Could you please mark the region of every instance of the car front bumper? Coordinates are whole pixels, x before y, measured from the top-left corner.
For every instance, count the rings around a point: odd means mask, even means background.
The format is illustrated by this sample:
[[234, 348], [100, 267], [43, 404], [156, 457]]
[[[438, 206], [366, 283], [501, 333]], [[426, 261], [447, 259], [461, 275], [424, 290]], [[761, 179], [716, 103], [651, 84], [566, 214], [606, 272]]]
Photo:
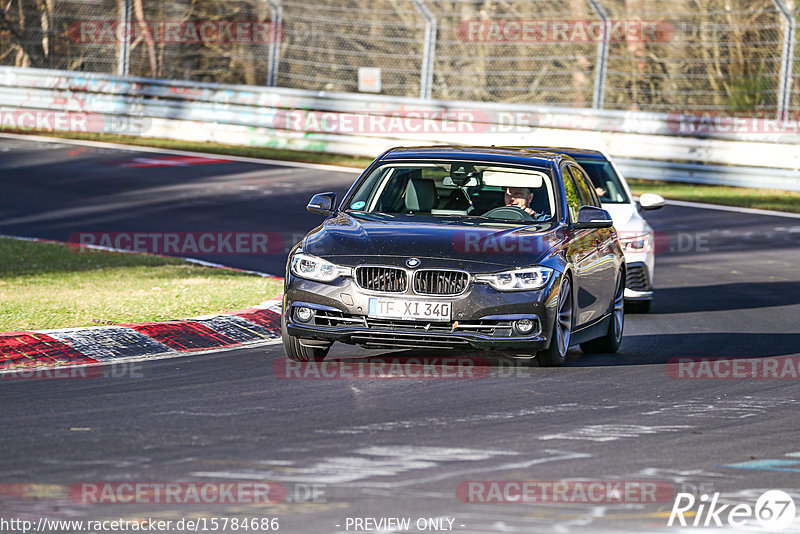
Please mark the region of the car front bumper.
[[640, 301], [651, 300], [653, 297], [653, 292], [651, 271], [645, 261], [626, 263], [626, 286], [624, 292], [624, 299], [632, 301]]
[[[288, 275], [283, 304], [283, 321], [285, 332], [302, 340], [337, 341], [372, 348], [465, 348], [538, 350], [547, 348], [553, 327], [560, 275], [554, 276], [543, 289], [530, 291], [500, 292], [485, 284], [472, 283], [463, 294], [455, 296], [421, 295], [408, 293], [391, 294], [368, 291], [361, 288], [350, 278], [342, 278], [331, 283], [320, 283]], [[421, 301], [451, 302], [452, 308], [451, 320], [445, 322], [386, 319], [368, 316], [369, 298], [384, 297]], [[514, 328], [514, 322], [521, 319], [534, 320], [534, 329], [525, 336]], [[294, 311], [301, 306], [315, 310], [312, 319], [306, 322], [299, 320]]]

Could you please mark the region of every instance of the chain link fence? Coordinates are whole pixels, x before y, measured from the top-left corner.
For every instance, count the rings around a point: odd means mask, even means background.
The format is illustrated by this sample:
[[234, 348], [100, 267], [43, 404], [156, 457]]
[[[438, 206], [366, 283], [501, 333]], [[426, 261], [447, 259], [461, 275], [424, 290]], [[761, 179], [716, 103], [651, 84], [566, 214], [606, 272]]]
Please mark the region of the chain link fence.
[[572, 107], [592, 107], [597, 44], [584, 39], [564, 40], [547, 30], [574, 21], [587, 25], [600, 20], [587, 1], [514, 0], [502, 2], [431, 2], [438, 25], [433, 90], [433, 97], [445, 100], [464, 100], [531, 103]]
[[796, 116], [800, 115], [800, 10], [793, 13], [795, 25], [795, 46], [793, 51], [792, 72], [791, 81], [788, 88], [789, 96], [789, 103], [788, 110], [791, 115]]
[[797, 14], [785, 0], [168, 0], [6, 0], [0, 7], [0, 64], [194, 81], [281, 87], [337, 92], [371, 91], [386, 95], [486, 102], [522, 103], [564, 107], [671, 112], [719, 110], [749, 112], [800, 111], [800, 39], [795, 38]]
[[605, 103], [607, 107], [614, 109], [638, 109], [660, 111], [677, 109], [696, 111], [711, 110], [760, 111], [777, 110], [782, 56], [782, 37], [785, 30], [780, 14], [771, 0], [700, 0], [693, 2], [665, 2], [657, 0], [606, 0], [612, 18], [627, 19], [637, 16], [649, 21], [664, 18], [674, 31], [671, 37], [653, 42], [610, 43]]
[[281, 2], [284, 37], [280, 45], [280, 62], [277, 79], [277, 86], [341, 92], [358, 92], [359, 68], [379, 68], [381, 73], [380, 93], [396, 96], [417, 96], [420, 92], [425, 24], [419, 12], [411, 0], [360, 0], [338, 1], [290, 0]]

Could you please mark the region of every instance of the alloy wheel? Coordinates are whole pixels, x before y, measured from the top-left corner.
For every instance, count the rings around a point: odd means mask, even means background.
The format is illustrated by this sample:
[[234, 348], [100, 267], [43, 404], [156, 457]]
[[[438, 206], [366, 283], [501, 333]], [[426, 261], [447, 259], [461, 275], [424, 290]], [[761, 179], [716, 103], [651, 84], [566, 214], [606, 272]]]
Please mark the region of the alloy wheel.
[[624, 278], [620, 277], [614, 301], [613, 308], [614, 334], [617, 341], [621, 340], [623, 332], [624, 320]]
[[556, 331], [559, 354], [562, 357], [566, 355], [568, 349], [571, 336], [572, 318], [572, 309], [571, 288], [569, 279], [566, 279], [562, 285], [559, 297], [558, 312], [557, 319], [558, 323]]

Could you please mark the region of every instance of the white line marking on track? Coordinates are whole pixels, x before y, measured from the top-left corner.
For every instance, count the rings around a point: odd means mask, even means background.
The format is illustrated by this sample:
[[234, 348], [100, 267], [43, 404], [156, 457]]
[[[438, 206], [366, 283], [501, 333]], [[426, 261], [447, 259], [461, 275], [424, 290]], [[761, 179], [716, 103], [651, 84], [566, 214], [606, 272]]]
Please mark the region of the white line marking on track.
[[331, 165], [257, 158], [253, 157], [219, 154], [210, 152], [200, 152], [176, 150], [125, 144], [62, 138], [55, 138], [44, 136], [0, 133], [0, 138], [23, 140], [75, 145], [150, 153], [182, 155], [208, 158], [210, 154], [216, 156], [220, 159], [250, 163], [312, 169], [360, 174], [364, 169], [359, 168]]
[[741, 399], [719, 400], [717, 402], [692, 399], [676, 403], [663, 403], [660, 407], [640, 413], [643, 415], [670, 415], [684, 418], [689, 417], [709, 417], [717, 419], [739, 419], [767, 414], [770, 409], [785, 407], [790, 410], [790, 405], [798, 403], [795, 399], [755, 399], [751, 397], [746, 397]]
[[414, 478], [388, 482], [365, 480], [375, 477], [395, 477], [406, 472], [433, 469], [445, 462], [482, 462], [500, 456], [521, 456], [520, 452], [497, 450], [479, 450], [444, 447], [387, 446], [356, 449], [353, 455], [324, 458], [306, 467], [299, 467], [291, 473], [268, 470], [251, 470], [238, 472], [222, 471], [201, 471], [190, 473], [191, 476], [207, 478], [250, 479], [260, 479], [277, 478], [283, 481], [343, 484], [353, 487], [372, 488], [397, 488], [485, 472], [497, 472], [516, 469], [524, 469], [539, 464], [562, 460], [571, 460], [591, 457], [591, 454], [546, 450], [547, 456], [502, 464], [480, 465]]
[[540, 464], [563, 460], [573, 460], [586, 458], [590, 458], [591, 454], [574, 452], [564, 452], [546, 451], [555, 455], [551, 456], [518, 462], [508, 463], [495, 465], [479, 468], [471, 468], [434, 475], [415, 479], [396, 482], [388, 482], [382, 483], [378, 482], [353, 484], [353, 486], [364, 486], [386, 488], [396, 488], [418, 484], [438, 481], [447, 479], [462, 475], [468, 475], [472, 476], [479, 473], [488, 472], [498, 472], [511, 470], [524, 469]]
[[643, 435], [654, 434], [664, 432], [676, 432], [693, 428], [693, 426], [687, 425], [668, 425], [656, 426], [634, 425], [604, 424], [606, 425], [589, 425], [562, 433], [552, 434], [539, 437], [540, 440], [579, 440], [601, 442], [613, 441], [624, 438], [638, 437]]
[[454, 418], [427, 417], [422, 419], [412, 420], [388, 421], [366, 425], [362, 425], [336, 430], [317, 430], [316, 433], [329, 434], [359, 434], [374, 431], [391, 431], [432, 426], [447, 426], [457, 423], [472, 423], [488, 421], [496, 421], [536, 415], [574, 411], [613, 409], [617, 406], [609, 406], [583, 405], [576, 403], [568, 403], [559, 405], [541, 406], [530, 409], [523, 409], [511, 411], [493, 412], [482, 414], [474, 414], [466, 417]]
[[774, 216], [779, 217], [800, 219], [800, 214], [770, 210], [720, 205], [695, 202], [672, 200], [667, 200], [665, 204], [670, 205], [702, 209], [734, 212], [768, 216]]

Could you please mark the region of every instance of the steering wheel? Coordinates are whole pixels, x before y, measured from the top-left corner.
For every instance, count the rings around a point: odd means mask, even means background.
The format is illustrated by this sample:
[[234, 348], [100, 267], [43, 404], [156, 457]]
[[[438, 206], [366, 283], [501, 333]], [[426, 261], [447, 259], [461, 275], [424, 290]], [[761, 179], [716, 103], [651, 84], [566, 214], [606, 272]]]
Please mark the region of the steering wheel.
[[536, 219], [520, 207], [514, 206], [502, 206], [500, 207], [494, 208], [484, 213], [482, 217], [524, 221], [532, 221]]

